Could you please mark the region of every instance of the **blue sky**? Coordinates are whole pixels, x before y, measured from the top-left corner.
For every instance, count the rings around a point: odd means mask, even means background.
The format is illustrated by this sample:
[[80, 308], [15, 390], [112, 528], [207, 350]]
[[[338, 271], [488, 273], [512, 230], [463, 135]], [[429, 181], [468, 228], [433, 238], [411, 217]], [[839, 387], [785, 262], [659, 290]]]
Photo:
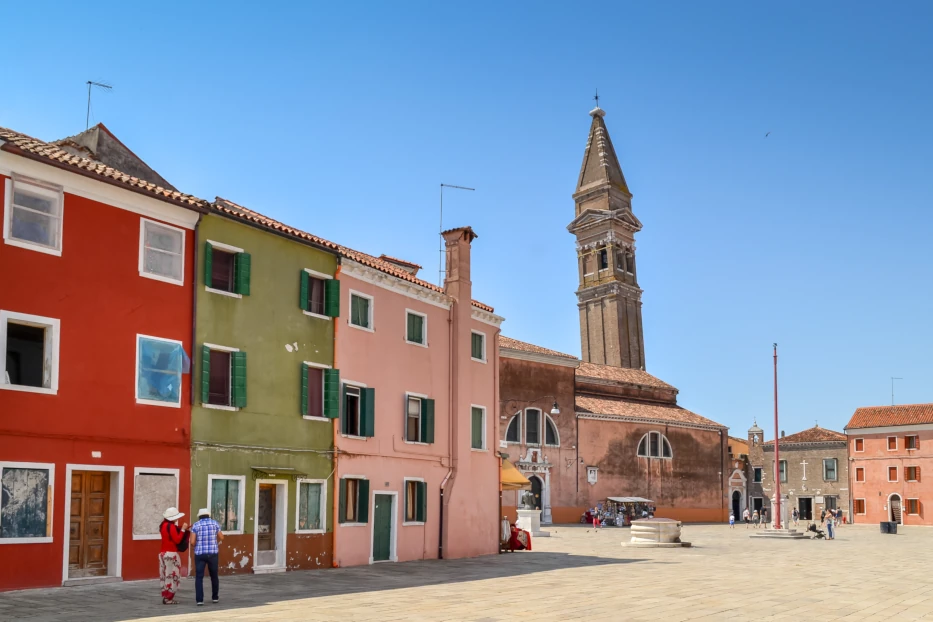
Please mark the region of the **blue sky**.
[[648, 371], [680, 388], [680, 404], [744, 434], [754, 418], [772, 434], [771, 343], [779, 342], [782, 427], [789, 433], [818, 423], [840, 430], [857, 406], [890, 403], [890, 376], [897, 376], [897, 402], [932, 402], [931, 277], [933, 111], [933, 4], [919, 2], [877, 3], [547, 3], [279, 3], [259, 10], [255, 3], [101, 4], [96, 5], [23, 3], [6, 6], [2, 52], [0, 124], [50, 141], [85, 129], [86, 79], [113, 83], [112, 93], [94, 93], [91, 123], [101, 121], [174, 185], [197, 196], [229, 198], [309, 231], [373, 254], [387, 253], [421, 263], [426, 279], [436, 279], [439, 183], [473, 186], [477, 192], [447, 192], [444, 226], [472, 225], [480, 237], [474, 244], [474, 294], [507, 318], [504, 334], [579, 355], [574, 241], [567, 231], [595, 87], [644, 228], [637, 240]]

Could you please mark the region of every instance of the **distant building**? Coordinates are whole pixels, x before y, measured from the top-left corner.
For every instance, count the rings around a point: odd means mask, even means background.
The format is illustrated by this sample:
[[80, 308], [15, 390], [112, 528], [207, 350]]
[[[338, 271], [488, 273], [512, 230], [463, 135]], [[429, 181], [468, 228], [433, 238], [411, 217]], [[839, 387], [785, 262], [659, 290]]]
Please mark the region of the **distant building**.
[[926, 513], [925, 502], [933, 502], [933, 486], [923, 484], [922, 469], [933, 474], [933, 404], [863, 407], [856, 410], [845, 429], [848, 440], [849, 470], [849, 484], [852, 490], [852, 510], [854, 523], [871, 523], [891, 521], [903, 524], [933, 525], [933, 513]]

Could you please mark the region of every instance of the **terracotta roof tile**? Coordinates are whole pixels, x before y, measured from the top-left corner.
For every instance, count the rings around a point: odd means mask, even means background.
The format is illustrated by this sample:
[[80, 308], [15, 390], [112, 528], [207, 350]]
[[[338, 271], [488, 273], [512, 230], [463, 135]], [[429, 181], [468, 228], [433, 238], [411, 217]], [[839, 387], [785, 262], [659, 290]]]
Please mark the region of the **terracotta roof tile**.
[[421, 265], [405, 260], [382, 254], [378, 259], [387, 261], [408, 266], [419, 269], [419, 270], [423, 268]]
[[642, 370], [617, 367], [586, 362], [582, 362], [576, 371], [576, 376], [607, 380], [658, 388], [677, 389], [671, 385], [666, 383]]
[[576, 400], [576, 412], [585, 413], [622, 416], [671, 423], [681, 423], [726, 428], [720, 424], [676, 405], [657, 404], [585, 395], [577, 395]]
[[548, 355], [576, 360], [576, 356], [571, 355], [559, 352], [521, 341], [500, 335], [499, 340], [500, 348], [504, 348], [533, 353]]
[[920, 404], [885, 406], [863, 407], [857, 409], [845, 429], [893, 426], [902, 426], [933, 423], [933, 404]]
[[[214, 210], [228, 216], [245, 220], [259, 224], [287, 234], [302, 240], [306, 240], [333, 250], [341, 256], [357, 262], [393, 276], [439, 293], [444, 293], [444, 289], [436, 285], [417, 278], [407, 271], [386, 261], [332, 242], [290, 226], [226, 199], [218, 197], [213, 205]], [[472, 305], [480, 309], [490, 312], [494, 311], [493, 307], [480, 302], [473, 300]]]
[[107, 182], [125, 186], [132, 190], [163, 200], [201, 211], [206, 210], [209, 204], [205, 200], [174, 190], [164, 188], [130, 175], [91, 159], [71, 154], [57, 145], [51, 144], [0, 126], [0, 140], [5, 141], [2, 147], [4, 151], [15, 153], [91, 176], [96, 176]]
[[[842, 441], [846, 441], [846, 436], [838, 432], [817, 426], [788, 436], [780, 438], [780, 445], [786, 444], [807, 443]], [[771, 440], [764, 443], [764, 445], [769, 446], [773, 445], [775, 441]]]

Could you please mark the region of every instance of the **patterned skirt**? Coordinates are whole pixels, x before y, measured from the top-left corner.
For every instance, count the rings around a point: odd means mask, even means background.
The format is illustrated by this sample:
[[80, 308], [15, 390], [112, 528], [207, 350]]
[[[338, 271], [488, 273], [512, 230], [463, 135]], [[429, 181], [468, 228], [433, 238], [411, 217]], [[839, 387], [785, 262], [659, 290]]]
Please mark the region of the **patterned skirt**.
[[168, 600], [173, 600], [179, 586], [182, 568], [180, 555], [176, 552], [163, 552], [159, 554], [160, 570], [160, 575], [162, 590], [162, 598]]

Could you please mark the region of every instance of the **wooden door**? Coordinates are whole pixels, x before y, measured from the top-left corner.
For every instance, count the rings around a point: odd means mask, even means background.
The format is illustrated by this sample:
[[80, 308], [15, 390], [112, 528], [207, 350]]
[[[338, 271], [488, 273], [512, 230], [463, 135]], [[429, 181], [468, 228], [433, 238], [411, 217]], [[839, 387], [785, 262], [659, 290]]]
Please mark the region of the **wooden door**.
[[273, 551], [276, 549], [275, 542], [275, 530], [276, 526], [275, 505], [275, 485], [267, 484], [260, 484], [259, 489], [258, 534], [258, 547], [259, 551]]
[[69, 578], [75, 578], [107, 575], [110, 491], [110, 472], [73, 471], [71, 481], [71, 498], [69, 552]]
[[375, 497], [375, 502], [373, 536], [373, 561], [388, 561], [391, 557], [391, 539], [393, 504], [393, 495], [381, 495], [377, 494]]

